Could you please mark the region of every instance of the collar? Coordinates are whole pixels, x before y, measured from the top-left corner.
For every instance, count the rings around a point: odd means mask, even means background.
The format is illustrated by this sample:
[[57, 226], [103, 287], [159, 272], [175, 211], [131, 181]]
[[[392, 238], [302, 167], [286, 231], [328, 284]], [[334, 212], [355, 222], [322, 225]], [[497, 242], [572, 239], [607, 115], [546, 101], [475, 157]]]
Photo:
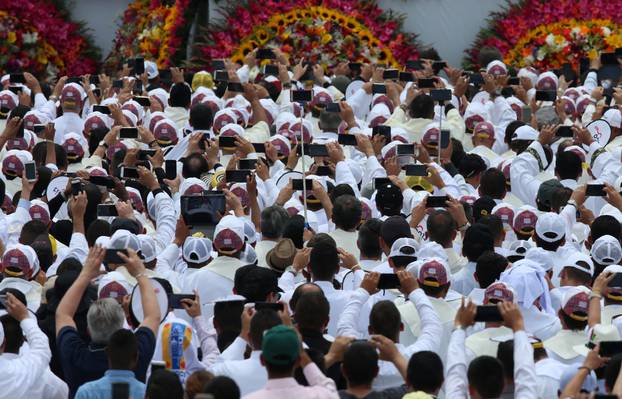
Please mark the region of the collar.
[[275, 390], [291, 388], [295, 388], [300, 386], [296, 380], [291, 377], [286, 378], [270, 379], [269, 378], [265, 386], [265, 390]]
[[113, 370], [108, 370], [105, 372], [105, 376], [112, 377], [118, 377], [135, 378], [135, 375], [133, 371], [129, 370], [119, 370], [111, 369]]
[[321, 288], [325, 293], [334, 292], [336, 291], [334, 287], [332, 282], [326, 281], [312, 281]]

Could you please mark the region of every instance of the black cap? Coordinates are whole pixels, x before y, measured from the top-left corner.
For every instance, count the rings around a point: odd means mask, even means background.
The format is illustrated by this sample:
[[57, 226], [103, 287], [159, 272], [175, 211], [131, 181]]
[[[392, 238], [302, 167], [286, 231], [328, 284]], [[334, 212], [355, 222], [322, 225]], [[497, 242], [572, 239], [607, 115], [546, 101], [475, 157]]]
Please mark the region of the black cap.
[[465, 178], [469, 178], [474, 176], [486, 170], [487, 166], [485, 162], [479, 155], [475, 154], [466, 154], [462, 159], [459, 165], [459, 173]]
[[236, 294], [243, 296], [250, 301], [265, 301], [268, 294], [275, 292], [283, 292], [278, 286], [278, 277], [273, 271], [267, 268], [258, 266], [251, 264], [239, 268], [236, 272], [234, 278], [234, 286]]
[[409, 225], [405, 218], [398, 216], [391, 216], [385, 220], [382, 224], [380, 231], [380, 235], [383, 240], [389, 247], [392, 246], [395, 241], [400, 238], [413, 238], [412, 233]]
[[476, 200], [472, 205], [473, 209], [473, 217], [476, 223], [480, 218], [488, 216], [492, 214], [492, 209], [496, 206], [496, 202], [491, 197], [487, 196], [483, 196]]
[[378, 210], [382, 213], [393, 210], [397, 209], [401, 209], [403, 205], [403, 195], [401, 189], [393, 184], [386, 184], [378, 188], [375, 199]]

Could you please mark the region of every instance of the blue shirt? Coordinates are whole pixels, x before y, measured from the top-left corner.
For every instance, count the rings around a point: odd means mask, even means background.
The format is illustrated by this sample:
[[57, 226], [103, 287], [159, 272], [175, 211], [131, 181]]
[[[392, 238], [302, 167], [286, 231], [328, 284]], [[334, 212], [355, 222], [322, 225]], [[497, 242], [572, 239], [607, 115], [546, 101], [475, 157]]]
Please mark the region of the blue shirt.
[[139, 381], [135, 377], [134, 372], [127, 370], [109, 370], [104, 373], [104, 377], [94, 381], [89, 382], [81, 386], [78, 390], [75, 397], [77, 399], [112, 399], [112, 383], [125, 383], [129, 384], [130, 396], [132, 398], [144, 398], [146, 388], [145, 384]]

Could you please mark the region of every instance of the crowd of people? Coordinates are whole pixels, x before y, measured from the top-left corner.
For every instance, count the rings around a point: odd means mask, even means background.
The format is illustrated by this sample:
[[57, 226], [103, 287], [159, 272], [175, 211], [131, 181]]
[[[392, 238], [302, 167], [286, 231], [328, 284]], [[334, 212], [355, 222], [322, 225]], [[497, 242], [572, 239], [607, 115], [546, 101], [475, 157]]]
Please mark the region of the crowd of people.
[[622, 159], [622, 93], [596, 57], [582, 71], [514, 69], [504, 64], [495, 49], [482, 49], [481, 70], [465, 71], [446, 65], [432, 49], [398, 70], [381, 64], [337, 62], [331, 66], [291, 60], [277, 49], [249, 52], [242, 65], [218, 59], [204, 71], [160, 70], [152, 61], [135, 58], [113, 73], [48, 79], [22, 71], [9, 71], [0, 79], [0, 204], [0, 398], [200, 399], [321, 398], [363, 399], [486, 398], [622, 398]]

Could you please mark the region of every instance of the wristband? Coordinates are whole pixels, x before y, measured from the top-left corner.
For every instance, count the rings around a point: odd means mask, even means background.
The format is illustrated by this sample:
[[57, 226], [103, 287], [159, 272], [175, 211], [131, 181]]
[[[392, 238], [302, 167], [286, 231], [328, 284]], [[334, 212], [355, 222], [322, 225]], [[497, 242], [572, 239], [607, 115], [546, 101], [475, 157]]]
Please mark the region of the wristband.
[[151, 147], [155, 144], [157, 144], [157, 140], [153, 139], [155, 140], [153, 140], [147, 144], [149, 145], [147, 146]]
[[578, 370], [584, 369], [587, 370], [588, 374], [589, 373], [593, 370], [586, 366], [580, 366], [582, 367], [578, 367]]
[[591, 291], [590, 295], [590, 299], [594, 298], [598, 298], [598, 299], [602, 298], [602, 294], [598, 291]]
[[140, 272], [142, 273], [137, 274], [134, 278], [137, 280], [141, 277], [148, 277], [145, 272]]

